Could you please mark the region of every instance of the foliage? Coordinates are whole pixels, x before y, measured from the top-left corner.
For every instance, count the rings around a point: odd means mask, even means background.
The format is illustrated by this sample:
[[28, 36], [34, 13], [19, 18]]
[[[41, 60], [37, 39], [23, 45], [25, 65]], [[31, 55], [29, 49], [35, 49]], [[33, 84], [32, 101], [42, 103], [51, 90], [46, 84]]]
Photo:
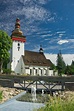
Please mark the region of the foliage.
[[65, 74], [70, 75], [71, 73], [71, 66], [67, 65], [65, 70]]
[[66, 66], [62, 56], [61, 51], [60, 51], [57, 56], [57, 66], [58, 74], [61, 75], [65, 73], [65, 70]]
[[[43, 107], [37, 110], [37, 111], [74, 111], [74, 95], [73, 98], [72, 97], [70, 98], [68, 97], [67, 100], [66, 99], [64, 100], [64, 99], [62, 99], [59, 96], [58, 97], [51, 97], [48, 103], [45, 105], [45, 107]], [[67, 101], [67, 102], [66, 102]]]
[[9, 57], [10, 55], [8, 51], [9, 51], [12, 45], [12, 42], [10, 36], [7, 36], [9, 35], [5, 32], [1, 30], [0, 31], [0, 72], [1, 72], [4, 61], [6, 61]]
[[70, 67], [71, 71], [70, 74], [73, 75], [74, 75], [74, 62], [73, 60]]
[[9, 69], [3, 69], [3, 73], [6, 74], [11, 74], [12, 71]]
[[52, 70], [56, 70], [56, 66], [53, 64], [51, 64], [50, 69]]
[[7, 65], [10, 61], [10, 58], [6, 59], [8, 60], [4, 60], [3, 64], [3, 68], [7, 69]]
[[65, 73], [68, 75], [74, 75], [74, 62], [73, 60], [70, 66], [68, 64], [65, 71]]
[[0, 91], [0, 102], [2, 99], [2, 91]]

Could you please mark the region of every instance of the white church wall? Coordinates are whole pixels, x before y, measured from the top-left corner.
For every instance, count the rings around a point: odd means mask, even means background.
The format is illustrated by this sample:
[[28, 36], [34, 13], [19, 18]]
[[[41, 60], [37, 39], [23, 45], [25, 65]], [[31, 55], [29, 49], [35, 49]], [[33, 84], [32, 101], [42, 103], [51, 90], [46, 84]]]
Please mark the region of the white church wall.
[[53, 74], [53, 70], [50, 70], [49, 67], [45, 67], [41, 66], [43, 67], [39, 66], [27, 66], [29, 65], [25, 66], [25, 73], [30, 75], [34, 75], [35, 77], [35, 75], [42, 76], [46, 75], [44, 76], [48, 75], [46, 76], [52, 76]]
[[21, 64], [22, 60], [21, 62], [21, 56], [20, 59], [15, 62], [17, 62], [15, 68], [15, 72], [19, 74], [21, 74], [22, 70], [22, 62]]
[[[23, 51], [24, 47], [24, 43], [23, 42], [13, 41], [12, 50], [12, 54], [11, 52], [12, 56], [12, 60], [10, 61], [12, 61], [11, 66], [11, 70], [15, 71], [17, 74], [16, 70], [17, 72], [17, 63], [20, 68], [20, 61], [21, 55], [24, 55], [24, 49]], [[18, 51], [18, 42], [20, 45], [20, 49]]]
[[49, 70], [48, 76], [53, 76], [53, 70]]
[[30, 70], [28, 69], [26, 69], [26, 74], [30, 74]]
[[23, 58], [21, 56], [21, 61], [22, 67], [21, 74], [25, 74], [25, 65], [23, 61]]
[[58, 71], [55, 71], [54, 74], [56, 76], [58, 76]]

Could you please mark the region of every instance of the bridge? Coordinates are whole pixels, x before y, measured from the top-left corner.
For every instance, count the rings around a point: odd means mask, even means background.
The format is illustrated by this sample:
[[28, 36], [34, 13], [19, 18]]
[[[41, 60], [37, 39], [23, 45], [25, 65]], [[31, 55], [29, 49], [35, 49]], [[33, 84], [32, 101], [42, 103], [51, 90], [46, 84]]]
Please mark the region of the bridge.
[[66, 90], [67, 89], [72, 90], [70, 89], [74, 90], [74, 76], [68, 76], [64, 77], [56, 76], [30, 76], [16, 75], [0, 75], [0, 85], [7, 87], [13, 87], [22, 89], [27, 90], [31, 90], [32, 85], [36, 87], [37, 91], [42, 91], [42, 89], [47, 92], [62, 91]]

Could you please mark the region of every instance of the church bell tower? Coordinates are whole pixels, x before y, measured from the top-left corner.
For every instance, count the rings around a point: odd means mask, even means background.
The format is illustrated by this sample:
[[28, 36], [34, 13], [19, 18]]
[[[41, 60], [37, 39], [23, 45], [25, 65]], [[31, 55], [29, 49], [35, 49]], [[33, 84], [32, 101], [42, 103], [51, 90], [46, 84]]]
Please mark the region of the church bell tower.
[[12, 43], [11, 56], [11, 70], [15, 72], [16, 73], [21, 73], [22, 67], [21, 58], [23, 54], [24, 56], [24, 43], [26, 42], [26, 38], [27, 37], [23, 36], [23, 33], [20, 29], [20, 20], [21, 19], [17, 18], [15, 24], [15, 28], [12, 32], [11, 39], [12, 39]]

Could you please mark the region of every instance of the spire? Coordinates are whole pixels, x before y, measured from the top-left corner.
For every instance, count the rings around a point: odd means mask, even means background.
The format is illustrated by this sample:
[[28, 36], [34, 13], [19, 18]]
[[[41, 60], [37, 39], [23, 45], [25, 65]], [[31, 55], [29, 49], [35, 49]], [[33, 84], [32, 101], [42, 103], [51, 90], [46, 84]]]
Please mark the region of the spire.
[[20, 29], [20, 19], [18, 18], [17, 17], [15, 25], [15, 29], [18, 28]]
[[23, 33], [20, 29], [20, 20], [21, 19], [17, 18], [15, 24], [15, 28], [12, 32], [12, 37], [13, 35], [16, 36], [23, 36]]
[[43, 54], [43, 49], [41, 44], [40, 46], [39, 53]]

